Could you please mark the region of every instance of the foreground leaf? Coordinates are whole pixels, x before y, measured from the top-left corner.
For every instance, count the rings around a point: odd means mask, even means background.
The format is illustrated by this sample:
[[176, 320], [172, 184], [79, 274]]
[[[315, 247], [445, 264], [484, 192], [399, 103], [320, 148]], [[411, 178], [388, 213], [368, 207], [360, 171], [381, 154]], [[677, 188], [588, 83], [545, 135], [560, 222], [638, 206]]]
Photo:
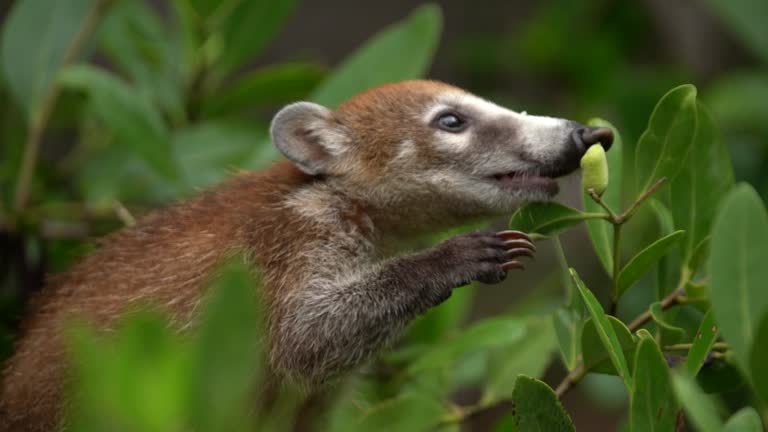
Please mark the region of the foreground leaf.
[[[588, 122], [588, 126], [599, 127], [607, 127], [612, 129], [614, 133], [614, 140], [610, 149], [607, 153], [607, 158], [610, 178], [610, 182], [607, 189], [601, 198], [614, 212], [619, 212], [622, 206], [623, 164], [622, 152], [623, 148], [621, 136], [616, 128], [611, 124], [603, 119], [595, 118]], [[586, 221], [587, 229], [594, 249], [608, 275], [613, 274], [613, 245], [612, 241], [613, 231], [613, 226], [609, 221], [596, 219]], [[583, 191], [582, 198], [585, 213], [600, 213], [604, 212], [601, 206], [594, 201], [587, 193]]]
[[374, 86], [385, 83], [420, 78], [426, 73], [436, 49], [442, 25], [441, 8], [431, 3], [418, 8], [404, 20], [381, 31], [350, 56], [315, 90], [310, 98], [314, 102], [331, 107], [335, 106], [352, 96]]
[[762, 432], [763, 430], [762, 420], [756, 410], [752, 406], [747, 406], [735, 413], [726, 423], [722, 432]]
[[594, 321], [597, 332], [619, 376], [622, 378], [627, 389], [631, 391], [632, 385], [632, 380], [626, 360], [624, 356], [622, 346], [613, 328], [602, 307], [589, 289], [588, 290], [574, 269], [570, 269], [571, 275]]
[[665, 313], [669, 313], [673, 311], [664, 311], [660, 302], [655, 302], [649, 307], [649, 311], [661, 334], [661, 338], [660, 341], [665, 344], [671, 344], [678, 343], [685, 335], [685, 330], [682, 328], [675, 325], [668, 321], [667, 317], [665, 317]]
[[375, 405], [364, 414], [356, 430], [376, 432], [403, 431], [424, 431], [428, 430], [439, 422], [442, 416], [446, 413], [446, 409], [439, 402], [432, 399], [423, 394], [411, 393], [406, 393]]
[[752, 186], [743, 183], [736, 186], [722, 202], [714, 224], [711, 243], [711, 251], [708, 266], [710, 297], [715, 318], [720, 325], [720, 331], [733, 350], [740, 365], [745, 371], [749, 369], [749, 357], [759, 320], [765, 315], [768, 305], [768, 292], [765, 288], [765, 284], [768, 279], [768, 267], [763, 260], [768, 254], [768, 216], [762, 201]]
[[686, 362], [686, 368], [690, 376], [696, 376], [706, 360], [716, 340], [719, 333], [717, 327], [711, 308], [705, 315], [702, 320], [698, 331], [689, 350]]
[[557, 234], [582, 221], [594, 216], [594, 214], [583, 213], [573, 208], [554, 202], [543, 202], [541, 203], [531, 203], [521, 208], [514, 213], [509, 223], [509, 228], [525, 232], [531, 234], [535, 233], [546, 236]]
[[722, 431], [723, 425], [717, 414], [717, 408], [711, 399], [705, 394], [701, 390], [692, 379], [682, 374], [672, 374], [673, 387], [678, 399], [685, 411], [690, 422], [695, 426], [697, 431], [702, 432], [718, 432]]
[[638, 182], [638, 191], [641, 193], [646, 190], [655, 182], [666, 176], [668, 181], [672, 181], [683, 166], [687, 157], [695, 136], [697, 118], [696, 101], [696, 88], [691, 85], [682, 85], [671, 90], [660, 99], [651, 115], [647, 128], [638, 140], [635, 157], [635, 172]]
[[719, 203], [728, 190], [733, 186], [734, 176], [730, 157], [711, 116], [704, 106], [697, 102], [698, 122], [692, 150], [679, 174], [669, 185], [669, 206], [672, 212], [676, 227], [686, 231], [686, 235], [682, 242], [681, 252], [683, 263], [694, 266], [696, 262], [691, 262], [696, 248], [710, 234], [712, 222]]
[[[581, 345], [584, 368], [592, 372], [618, 375], [615, 367], [612, 362], [610, 355], [606, 349], [598, 332], [594, 319], [589, 319], [584, 324], [581, 334]], [[634, 359], [635, 341], [632, 335], [624, 323], [612, 316], [606, 316], [611, 325], [616, 336], [630, 368]]]
[[517, 378], [513, 394], [514, 407], [513, 418], [518, 431], [556, 431], [561, 432], [576, 431], [571, 420], [552, 389], [543, 382], [526, 376], [521, 375]]
[[676, 231], [657, 240], [635, 255], [622, 269], [619, 274], [617, 289], [617, 293], [615, 293], [615, 298], [620, 298], [624, 292], [642, 278], [646, 273], [650, 271], [657, 262], [685, 235], [685, 231]]
[[23, 109], [29, 121], [36, 115], [43, 98], [49, 90], [69, 48], [82, 25], [94, 2], [90, 0], [19, 0], [12, 3], [13, 7], [3, 23], [2, 42], [0, 49], [0, 60], [2, 64], [2, 74], [9, 90]]
[[630, 413], [630, 430], [639, 432], [654, 431], [671, 431], [675, 429], [678, 411], [676, 399], [673, 391], [667, 364], [656, 342], [651, 338], [641, 338], [636, 351], [634, 374], [634, 387], [631, 392]]

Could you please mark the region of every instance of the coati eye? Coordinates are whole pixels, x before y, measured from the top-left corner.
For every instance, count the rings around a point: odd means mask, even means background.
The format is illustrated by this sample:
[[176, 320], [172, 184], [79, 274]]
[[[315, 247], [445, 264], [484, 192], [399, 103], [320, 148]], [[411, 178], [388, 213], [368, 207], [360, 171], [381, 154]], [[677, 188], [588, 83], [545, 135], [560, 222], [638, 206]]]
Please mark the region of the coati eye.
[[467, 121], [463, 117], [456, 113], [452, 112], [448, 112], [439, 115], [433, 122], [436, 127], [445, 131], [456, 133], [463, 131], [467, 125]]

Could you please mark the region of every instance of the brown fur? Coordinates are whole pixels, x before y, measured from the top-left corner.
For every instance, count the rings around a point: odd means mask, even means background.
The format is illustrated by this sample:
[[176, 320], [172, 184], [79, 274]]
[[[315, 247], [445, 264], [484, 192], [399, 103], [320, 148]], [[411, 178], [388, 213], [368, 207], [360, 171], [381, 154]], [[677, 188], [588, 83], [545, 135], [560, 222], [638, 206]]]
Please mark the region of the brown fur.
[[[271, 269], [264, 276], [266, 285], [281, 291], [291, 289], [282, 283], [291, 279], [285, 274], [303, 258], [299, 250], [302, 242], [289, 240], [298, 236], [312, 236], [279, 204], [287, 194], [314, 180], [287, 163], [279, 163], [268, 171], [243, 174], [221, 187], [190, 200], [150, 214], [136, 226], [123, 229], [107, 237], [99, 250], [87, 257], [68, 272], [56, 278], [35, 300], [14, 355], [6, 365], [0, 398], [0, 430], [50, 430], [54, 428], [60, 403], [62, 384], [66, 376], [62, 333], [65, 321], [73, 317], [85, 318], [102, 328], [108, 328], [119, 315], [134, 305], [150, 302], [161, 305], [171, 313], [175, 325], [181, 328], [190, 322], [201, 297], [201, 287], [219, 262], [236, 252], [248, 252]], [[284, 241], [270, 241], [275, 235]]]

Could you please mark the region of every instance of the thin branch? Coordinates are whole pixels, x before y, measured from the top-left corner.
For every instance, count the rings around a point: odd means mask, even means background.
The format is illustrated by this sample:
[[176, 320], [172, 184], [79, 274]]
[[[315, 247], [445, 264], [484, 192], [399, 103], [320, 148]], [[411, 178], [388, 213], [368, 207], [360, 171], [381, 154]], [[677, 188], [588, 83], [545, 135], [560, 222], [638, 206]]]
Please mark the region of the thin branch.
[[616, 224], [617, 216], [614, 212], [602, 198], [597, 194], [593, 188], [588, 189], [588, 193], [592, 199], [606, 211], [610, 217], [610, 220]]
[[120, 201], [114, 200], [114, 210], [117, 217], [124, 225], [128, 226], [132, 226], [136, 224], [136, 220], [134, 216], [130, 212]]
[[659, 188], [667, 181], [667, 177], [662, 177], [640, 196], [633, 204], [630, 208], [620, 215], [619, 215], [617, 219], [617, 223], [621, 224], [628, 220], [636, 211], [641, 204], [645, 201]]
[[[589, 372], [583, 368], [583, 362], [573, 369], [560, 383], [556, 388], [556, 393], [559, 399], [563, 397], [566, 393]], [[662, 310], [666, 310], [680, 303], [678, 299], [686, 293], [683, 289], [677, 289], [661, 300], [660, 305]], [[633, 333], [647, 323], [652, 317], [649, 310], [646, 310], [636, 318], [627, 326], [631, 333]]]
[[[22, 161], [17, 180], [14, 198], [14, 208], [18, 213], [23, 211], [28, 201], [35, 168], [43, 135], [61, 92], [61, 86], [54, 80], [44, 97], [38, 111], [34, 113], [29, 125]], [[105, 14], [111, 0], [97, 0], [85, 18], [82, 25], [64, 54], [59, 71], [75, 62], [92, 34], [101, 18]]]

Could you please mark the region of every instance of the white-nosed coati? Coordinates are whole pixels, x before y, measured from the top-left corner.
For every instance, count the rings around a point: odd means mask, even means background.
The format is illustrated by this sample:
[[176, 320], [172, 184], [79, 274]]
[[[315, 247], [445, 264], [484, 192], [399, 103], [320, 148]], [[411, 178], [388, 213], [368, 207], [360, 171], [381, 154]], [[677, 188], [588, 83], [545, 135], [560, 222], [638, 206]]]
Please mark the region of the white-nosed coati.
[[121, 313], [137, 303], [155, 302], [171, 311], [174, 324], [181, 328], [192, 320], [210, 275], [224, 258], [243, 252], [261, 272], [269, 303], [272, 371], [316, 385], [365, 361], [395, 337], [415, 316], [445, 301], [454, 289], [475, 280], [490, 283], [502, 281], [508, 269], [521, 267], [514, 258], [531, 254], [533, 247], [523, 233], [474, 233], [456, 236], [432, 248], [416, 253], [391, 257], [390, 246], [403, 239], [511, 212], [523, 202], [551, 199], [558, 189], [554, 178], [575, 170], [588, 146], [600, 140], [607, 148], [612, 140], [611, 130], [588, 128], [567, 120], [534, 116], [507, 110], [450, 85], [432, 81], [411, 81], [380, 86], [353, 97], [333, 111], [308, 101], [289, 105], [275, 116], [272, 126], [272, 141], [291, 162], [279, 162], [266, 171], [243, 173], [201, 195], [149, 214], [136, 225], [107, 236], [100, 248], [64, 274], [56, 277], [33, 303], [12, 357], [6, 364], [0, 391], [0, 430], [48, 431], [60, 424], [66, 368], [62, 331], [68, 318], [81, 317], [101, 328], [108, 328]]

